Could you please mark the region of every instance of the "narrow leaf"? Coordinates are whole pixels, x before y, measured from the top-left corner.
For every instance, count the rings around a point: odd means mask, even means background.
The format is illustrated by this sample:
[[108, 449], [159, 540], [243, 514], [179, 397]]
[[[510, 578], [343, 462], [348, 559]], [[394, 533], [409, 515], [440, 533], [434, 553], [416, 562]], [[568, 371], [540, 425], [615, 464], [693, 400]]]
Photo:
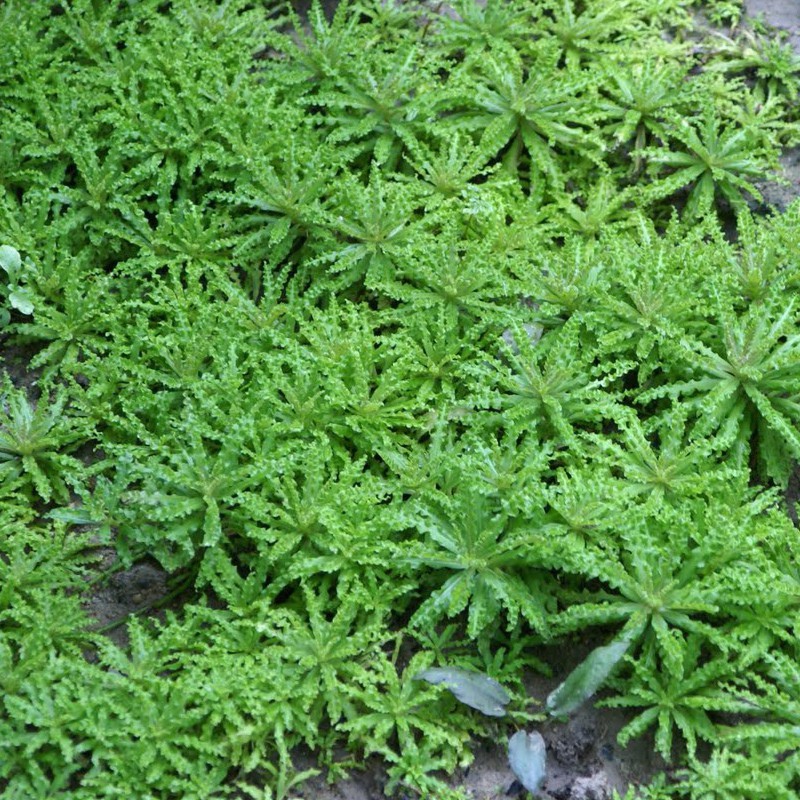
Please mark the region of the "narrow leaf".
[[542, 736], [537, 732], [518, 731], [509, 740], [508, 749], [510, 766], [520, 783], [531, 793], [536, 793], [544, 780], [546, 772], [546, 747]]
[[626, 634], [617, 638], [609, 644], [595, 649], [587, 657], [546, 699], [546, 706], [551, 716], [562, 716], [572, 713], [594, 694], [605, 681], [613, 669], [625, 654], [631, 642], [630, 636]]
[[510, 697], [504, 688], [495, 680], [481, 673], [455, 668], [431, 668], [421, 672], [414, 676], [416, 680], [424, 680], [434, 685], [443, 684], [461, 702], [481, 712], [486, 715], [499, 717], [505, 715], [505, 706], [510, 702]]

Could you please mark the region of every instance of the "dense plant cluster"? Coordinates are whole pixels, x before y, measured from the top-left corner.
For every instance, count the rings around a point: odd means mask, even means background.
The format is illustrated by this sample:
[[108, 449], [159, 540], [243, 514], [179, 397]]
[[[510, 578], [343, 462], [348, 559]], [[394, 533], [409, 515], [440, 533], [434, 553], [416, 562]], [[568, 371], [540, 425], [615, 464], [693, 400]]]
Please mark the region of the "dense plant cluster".
[[[376, 753], [388, 763], [388, 785], [431, 798], [459, 797], [442, 778], [470, 761], [469, 738], [487, 733], [485, 721], [415, 675], [434, 665], [486, 671], [512, 690], [518, 720], [536, 708], [521, 687], [525, 669], [541, 668], [543, 648], [581, 630], [627, 642], [604, 703], [634, 709], [622, 741], [654, 730], [657, 751], [686, 768], [646, 791], [653, 797], [796, 798], [800, 789], [797, 536], [782, 499], [800, 452], [800, 203], [767, 219], [752, 215], [783, 146], [797, 140], [798, 62], [757, 31], [704, 32], [689, 0], [457, 0], [455, 12], [407, 3], [343, 2], [330, 20], [315, 3], [306, 21], [291, 9], [251, 0], [129, 0], [122, 2], [8, 0], [0, 10], [0, 268], [0, 318], [6, 350], [30, 354], [31, 387], [8, 357], [0, 387], [0, 793], [3, 798], [289, 798], [295, 747], [308, 746], [334, 778]], [[94, 629], [80, 606], [96, 545], [112, 542], [122, 566], [153, 558], [186, 590], [166, 621], [129, 620], [130, 647], [117, 647]], [[736, 21], [735, 3], [702, 4], [708, 20]]]

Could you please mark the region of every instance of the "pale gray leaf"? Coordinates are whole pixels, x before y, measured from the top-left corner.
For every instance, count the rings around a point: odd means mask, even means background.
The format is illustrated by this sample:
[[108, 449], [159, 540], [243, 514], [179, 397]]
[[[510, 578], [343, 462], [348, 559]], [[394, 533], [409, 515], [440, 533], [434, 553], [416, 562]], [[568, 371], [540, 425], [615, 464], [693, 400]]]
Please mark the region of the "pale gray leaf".
[[19, 252], [14, 248], [8, 245], [2, 245], [0, 248], [0, 265], [8, 274], [12, 279], [16, 277], [21, 265], [21, 260]]
[[34, 308], [34, 304], [29, 294], [24, 289], [10, 292], [9, 297], [11, 305], [21, 313], [27, 315], [33, 314]]
[[511, 768], [519, 781], [529, 792], [536, 794], [544, 780], [546, 772], [546, 749], [543, 737], [537, 732], [518, 731], [510, 738], [508, 746], [509, 761]]
[[416, 680], [424, 680], [434, 685], [442, 684], [460, 701], [486, 715], [499, 717], [505, 715], [505, 706], [510, 702], [510, 697], [504, 688], [498, 682], [486, 675], [468, 670], [456, 668], [431, 668], [421, 672], [414, 676]]

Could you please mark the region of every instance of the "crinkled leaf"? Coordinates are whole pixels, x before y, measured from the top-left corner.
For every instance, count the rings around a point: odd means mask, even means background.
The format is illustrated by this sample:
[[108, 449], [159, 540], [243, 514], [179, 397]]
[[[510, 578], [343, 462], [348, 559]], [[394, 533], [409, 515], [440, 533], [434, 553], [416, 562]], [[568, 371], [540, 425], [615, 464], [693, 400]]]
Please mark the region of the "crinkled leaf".
[[510, 702], [510, 697], [504, 688], [495, 680], [481, 673], [455, 668], [430, 668], [415, 675], [415, 679], [424, 680], [434, 685], [443, 684], [449, 689], [458, 700], [486, 715], [499, 717], [505, 715], [505, 706]]
[[546, 749], [543, 737], [537, 732], [518, 731], [509, 740], [508, 750], [510, 767], [521, 784], [531, 793], [536, 793], [543, 782], [546, 774]]

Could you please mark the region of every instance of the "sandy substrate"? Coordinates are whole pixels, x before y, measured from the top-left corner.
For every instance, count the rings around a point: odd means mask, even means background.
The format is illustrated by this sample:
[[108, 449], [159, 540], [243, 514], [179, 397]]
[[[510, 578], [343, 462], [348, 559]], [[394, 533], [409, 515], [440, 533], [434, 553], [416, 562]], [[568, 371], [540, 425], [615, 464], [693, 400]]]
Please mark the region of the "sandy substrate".
[[764, 20], [771, 25], [784, 30], [789, 34], [789, 40], [796, 50], [800, 53], [800, 0], [745, 0], [745, 6], [748, 16], [753, 17], [763, 16]]
[[[800, 55], [800, 0], [745, 0], [745, 6], [748, 16], [761, 19], [769, 25], [786, 32], [788, 36], [787, 40]], [[767, 205], [783, 211], [789, 203], [800, 195], [800, 147], [789, 148], [783, 155], [781, 161], [787, 183], [783, 185], [765, 182], [759, 185]]]

